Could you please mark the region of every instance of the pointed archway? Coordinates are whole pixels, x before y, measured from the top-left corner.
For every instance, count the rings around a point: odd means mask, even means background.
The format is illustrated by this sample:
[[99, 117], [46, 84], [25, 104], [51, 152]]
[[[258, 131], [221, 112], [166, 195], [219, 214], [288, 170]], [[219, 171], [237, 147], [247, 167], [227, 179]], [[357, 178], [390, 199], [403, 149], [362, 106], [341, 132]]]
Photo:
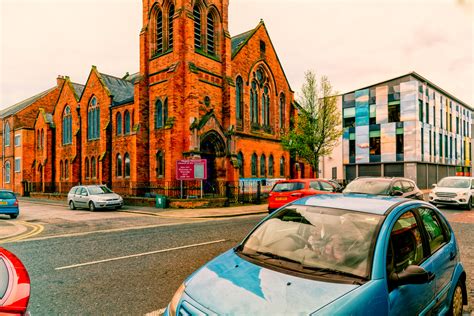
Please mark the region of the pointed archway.
[[226, 174], [225, 163], [226, 149], [225, 142], [217, 132], [212, 130], [201, 136], [200, 147], [201, 158], [207, 160], [207, 179], [204, 183], [204, 189], [205, 193], [217, 193], [219, 182], [225, 180]]

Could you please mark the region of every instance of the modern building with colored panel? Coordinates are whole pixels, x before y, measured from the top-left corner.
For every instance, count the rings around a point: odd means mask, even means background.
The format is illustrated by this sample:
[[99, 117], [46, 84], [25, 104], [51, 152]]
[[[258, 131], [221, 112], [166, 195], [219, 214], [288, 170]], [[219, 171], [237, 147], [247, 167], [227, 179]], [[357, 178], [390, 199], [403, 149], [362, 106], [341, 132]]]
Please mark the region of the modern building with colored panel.
[[449, 175], [471, 175], [471, 164], [472, 110], [470, 106], [415, 72], [340, 95], [342, 110], [344, 131], [342, 145], [344, 173], [345, 179], [349, 181], [359, 176], [400, 176], [414, 179], [420, 188], [428, 188], [439, 179]]

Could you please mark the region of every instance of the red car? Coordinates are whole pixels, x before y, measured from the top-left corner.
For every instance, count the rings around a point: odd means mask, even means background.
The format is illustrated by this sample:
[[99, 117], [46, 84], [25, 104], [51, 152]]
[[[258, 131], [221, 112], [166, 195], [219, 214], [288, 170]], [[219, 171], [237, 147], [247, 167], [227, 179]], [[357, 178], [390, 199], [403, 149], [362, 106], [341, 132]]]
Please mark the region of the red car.
[[3, 248], [0, 248], [0, 315], [25, 315], [27, 312], [27, 307], [30, 295], [30, 280], [28, 272], [23, 264], [15, 255]]
[[278, 181], [273, 187], [269, 195], [269, 200], [268, 211], [270, 213], [284, 205], [295, 200], [305, 196], [319, 194], [326, 194], [335, 193], [340, 191], [335, 185], [328, 181], [323, 179], [294, 179], [290, 180]]

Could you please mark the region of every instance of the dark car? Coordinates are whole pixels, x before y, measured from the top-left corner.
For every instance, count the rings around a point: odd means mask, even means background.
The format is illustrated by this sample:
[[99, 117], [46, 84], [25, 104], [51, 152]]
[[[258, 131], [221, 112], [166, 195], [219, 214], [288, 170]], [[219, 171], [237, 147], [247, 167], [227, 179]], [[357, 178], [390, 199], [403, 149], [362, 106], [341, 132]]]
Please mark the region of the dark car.
[[19, 213], [19, 204], [16, 196], [13, 191], [8, 190], [0, 189], [0, 214], [3, 214], [8, 215], [13, 219], [18, 217]]
[[369, 194], [391, 196], [396, 196], [421, 200], [423, 200], [423, 193], [417, 186], [415, 182], [406, 178], [372, 177], [359, 177], [349, 183], [343, 191], [343, 193], [350, 193]]
[[25, 315], [30, 296], [30, 280], [28, 272], [22, 262], [12, 253], [3, 248], [0, 248], [0, 315]]

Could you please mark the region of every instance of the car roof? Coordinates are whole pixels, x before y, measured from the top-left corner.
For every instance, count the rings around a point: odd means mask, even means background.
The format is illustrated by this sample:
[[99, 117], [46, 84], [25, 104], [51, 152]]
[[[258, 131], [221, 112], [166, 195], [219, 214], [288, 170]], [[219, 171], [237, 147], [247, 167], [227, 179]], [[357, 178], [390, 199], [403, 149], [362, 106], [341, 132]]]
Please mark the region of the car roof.
[[327, 181], [327, 180], [320, 178], [302, 178], [298, 179], [294, 179], [282, 180], [277, 181], [277, 183], [281, 183], [296, 182], [300, 182], [317, 181]]
[[324, 207], [342, 209], [353, 211], [383, 215], [396, 206], [404, 202], [409, 202], [413, 200], [403, 198], [399, 198], [384, 196], [371, 195], [367, 194], [323, 194], [319, 195], [315, 195], [303, 198], [296, 201], [292, 204]]

